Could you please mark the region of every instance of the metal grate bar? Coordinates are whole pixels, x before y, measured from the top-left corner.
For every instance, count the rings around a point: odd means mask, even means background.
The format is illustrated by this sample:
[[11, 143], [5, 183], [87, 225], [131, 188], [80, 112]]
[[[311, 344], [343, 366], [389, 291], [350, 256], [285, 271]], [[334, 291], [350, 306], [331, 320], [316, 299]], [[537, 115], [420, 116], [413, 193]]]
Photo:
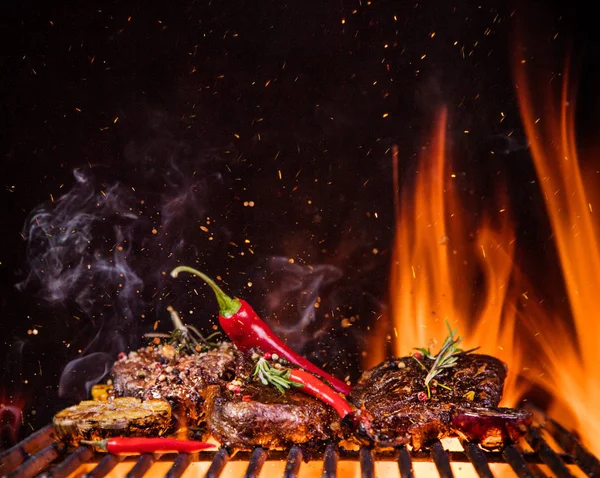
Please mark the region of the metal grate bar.
[[51, 468], [48, 472], [41, 475], [43, 477], [63, 478], [68, 476], [75, 471], [78, 467], [91, 459], [93, 455], [93, 451], [89, 447], [83, 446], [78, 448], [72, 453], [67, 456], [60, 464]]
[[326, 447], [323, 459], [323, 469], [322, 478], [336, 478], [337, 474], [337, 465], [339, 458], [339, 453], [338, 449], [337, 444], [333, 443], [329, 443]]
[[298, 474], [302, 460], [303, 456], [302, 451], [298, 446], [293, 446], [290, 450], [287, 459], [286, 465], [283, 476], [285, 478], [296, 478]]
[[468, 442], [470, 443], [463, 443], [463, 447], [466, 453], [474, 467], [478, 475], [482, 478], [493, 478], [493, 475], [488, 464], [487, 459], [483, 450], [479, 446], [474, 443]]
[[414, 478], [414, 472], [411, 458], [410, 454], [404, 445], [398, 448], [398, 462], [401, 478]]
[[441, 478], [453, 478], [453, 473], [451, 467], [448, 453], [444, 450], [440, 441], [436, 440], [433, 444], [431, 448], [431, 456], [436, 466]]
[[205, 478], [218, 478], [225, 467], [230, 458], [230, 455], [226, 448], [221, 448], [215, 455], [213, 460], [206, 474], [205, 473]]
[[22, 478], [35, 476], [41, 472], [58, 457], [59, 453], [58, 448], [56, 443], [52, 443], [35, 454], [17, 468], [7, 475], [10, 478], [17, 477]]
[[361, 474], [361, 478], [375, 478], [374, 464], [374, 460], [372, 450], [363, 446], [360, 450], [360, 460]]
[[108, 474], [116, 465], [122, 461], [123, 457], [109, 454], [106, 454], [90, 472], [86, 474], [84, 478], [101, 478]]
[[183, 474], [190, 464], [192, 460], [192, 456], [187, 453], [178, 453], [171, 467], [167, 473], [166, 472], [165, 478], [178, 478], [183, 475]]
[[515, 445], [509, 445], [503, 449], [502, 454], [505, 460], [511, 467], [515, 472], [519, 478], [534, 478], [534, 476], [527, 464], [524, 457], [519, 450]]
[[526, 436], [526, 440], [533, 449], [537, 451], [540, 457], [545, 464], [549, 466], [549, 467], [558, 478], [568, 478], [573, 476], [568, 470], [557, 454], [551, 448], [538, 432], [536, 428], [532, 427]]
[[267, 453], [265, 449], [259, 446], [254, 449], [250, 458], [249, 464], [245, 474], [245, 478], [256, 478], [258, 477], [267, 457]]
[[54, 427], [50, 424], [39, 430], [11, 448], [7, 450], [0, 455], [0, 475], [7, 474], [23, 463], [31, 454], [36, 452], [47, 446], [55, 440], [55, 432]]
[[133, 467], [126, 476], [126, 478], [141, 478], [150, 468], [155, 461], [155, 456], [151, 453], [146, 453], [141, 455]]
[[564, 451], [574, 456], [575, 461], [582, 470], [589, 476], [600, 476], [600, 460], [593, 455], [568, 431], [554, 420], [549, 419], [545, 427]]

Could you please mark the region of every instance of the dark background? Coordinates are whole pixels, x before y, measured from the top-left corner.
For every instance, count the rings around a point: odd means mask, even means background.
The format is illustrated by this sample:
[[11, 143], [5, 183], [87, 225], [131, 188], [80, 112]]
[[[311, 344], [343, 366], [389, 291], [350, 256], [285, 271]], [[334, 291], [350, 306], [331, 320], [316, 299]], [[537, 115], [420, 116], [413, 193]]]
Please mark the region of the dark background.
[[[519, 17], [538, 45], [552, 47], [570, 43], [582, 65], [581, 131], [591, 133], [599, 97], [596, 93], [598, 49], [583, 7], [577, 2], [509, 2], [269, 1], [259, 2], [225, 1], [127, 2], [2, 2], [0, 9], [0, 133], [2, 246], [0, 252], [0, 402], [24, 407], [21, 436], [47, 423], [59, 407], [83, 396], [86, 380], [102, 378], [108, 357], [141, 344], [141, 335], [160, 319], [160, 329], [169, 330], [164, 307], [173, 303], [193, 323], [210, 330], [217, 304], [198, 282], [172, 281], [163, 274], [182, 261], [223, 279], [230, 291], [250, 300], [293, 344], [321, 364], [337, 357], [335, 372], [357, 377], [367, 328], [386, 305], [390, 251], [394, 225], [390, 146], [399, 146], [403, 184], [409, 185], [416, 173], [416, 158], [442, 102], [449, 105], [448, 135], [463, 196], [470, 199], [473, 223], [492, 200], [495, 187], [507, 188], [513, 206], [523, 267], [535, 270], [555, 254], [520, 123], [511, 76], [512, 33]], [[91, 354], [101, 362], [85, 363], [82, 374], [65, 385], [66, 396], [58, 397], [59, 375], [71, 360]], [[305, 308], [307, 289], [322, 298], [319, 309]], [[294, 330], [299, 311], [314, 312], [315, 319]], [[341, 327], [342, 318], [359, 315], [352, 328]]]

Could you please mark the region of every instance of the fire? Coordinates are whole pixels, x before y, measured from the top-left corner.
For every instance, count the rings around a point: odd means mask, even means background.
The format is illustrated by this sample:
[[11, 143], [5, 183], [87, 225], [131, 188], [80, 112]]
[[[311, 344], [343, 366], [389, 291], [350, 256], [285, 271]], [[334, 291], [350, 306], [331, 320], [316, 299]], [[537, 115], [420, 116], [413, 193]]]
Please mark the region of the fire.
[[[600, 361], [597, 356], [600, 334], [600, 323], [596, 318], [600, 304], [600, 239], [593, 206], [600, 206], [595, 195], [598, 187], [584, 181], [575, 140], [574, 99], [567, 68], [560, 94], [553, 97], [550, 80], [546, 92], [537, 81], [534, 95], [526, 63], [518, 61], [517, 78], [519, 104], [557, 247], [563, 277], [552, 281], [564, 289], [547, 290], [544, 270], [535, 277], [524, 277], [515, 261], [515, 233], [507, 209], [507, 198], [497, 196], [497, 208], [478, 224], [473, 224], [458, 196], [446, 141], [447, 113], [444, 109], [439, 113], [431, 139], [420, 159], [418, 175], [412, 189], [403, 184], [396, 206], [396, 234], [391, 271], [390, 309], [387, 325], [395, 356], [408, 355], [416, 346], [431, 346], [435, 352], [447, 334], [446, 322], [459, 330], [465, 348], [480, 347], [480, 351], [500, 358], [510, 367], [502, 406], [517, 406], [522, 398], [541, 389], [552, 398], [547, 414], [579, 433], [584, 443], [596, 454], [600, 453], [600, 409], [593, 404], [600, 389]], [[564, 295], [566, 289], [572, 317], [561, 317], [538, 297]], [[398, 150], [393, 150], [395, 185], [399, 189]]]
[[567, 62], [560, 91], [555, 93], [550, 77], [545, 81], [537, 81], [526, 63], [517, 58], [515, 70], [522, 118], [531, 146], [531, 151], [554, 235], [571, 312], [571, 322], [551, 314], [541, 316], [545, 321], [541, 341], [548, 363], [549, 373], [542, 377], [530, 377], [539, 385], [550, 391], [555, 399], [553, 407], [556, 412], [569, 412], [574, 419], [572, 424], [580, 433], [584, 441], [596, 455], [600, 452], [600, 412], [593, 399], [600, 391], [600, 362], [597, 355], [600, 336], [600, 327], [596, 315], [600, 307], [600, 239], [597, 219], [594, 215], [594, 205], [598, 205], [598, 183], [589, 180], [592, 175], [584, 175], [580, 163], [575, 131], [575, 89], [570, 82], [570, 69]]
[[[500, 226], [494, 227], [487, 222], [478, 229], [474, 238], [469, 237], [469, 228], [453, 184], [455, 176], [447, 168], [448, 162], [445, 137], [447, 114], [445, 108], [439, 115], [431, 144], [420, 159], [420, 168], [414, 191], [404, 190], [396, 208], [397, 230], [391, 274], [391, 312], [394, 328], [394, 355], [407, 355], [417, 346], [431, 346], [436, 351], [447, 333], [446, 322], [458, 329], [466, 348], [481, 347], [482, 351], [495, 355], [515, 368], [519, 363], [519, 352], [514, 346], [515, 310], [515, 295], [508, 298], [514, 251], [514, 237], [506, 212], [501, 213]], [[505, 403], [515, 402], [518, 396], [515, 379], [506, 386]], [[398, 184], [398, 152], [393, 150], [395, 183]], [[477, 277], [483, 272], [485, 278], [484, 291], [478, 291]], [[474, 297], [483, 296], [479, 304], [475, 304]]]

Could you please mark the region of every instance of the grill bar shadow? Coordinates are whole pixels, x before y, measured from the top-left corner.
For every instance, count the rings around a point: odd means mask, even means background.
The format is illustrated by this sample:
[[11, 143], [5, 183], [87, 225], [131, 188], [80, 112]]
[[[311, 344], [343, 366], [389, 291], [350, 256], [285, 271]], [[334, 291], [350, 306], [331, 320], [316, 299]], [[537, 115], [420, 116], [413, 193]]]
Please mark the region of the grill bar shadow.
[[360, 456], [361, 478], [375, 478], [374, 462], [373, 453], [371, 449], [364, 447], [360, 448]]
[[36, 475], [40, 473], [56, 459], [59, 456], [58, 443], [52, 443], [35, 454], [6, 476], [9, 478], [28, 478]]
[[19, 443], [4, 452], [0, 456], [0, 476], [4, 476], [12, 471], [20, 465], [34, 453], [51, 444], [56, 438], [53, 425], [49, 424], [31, 435]]
[[185, 453], [178, 453], [174, 461], [172, 466], [166, 474], [164, 478], [178, 478], [183, 475], [183, 474], [190, 464], [192, 460], [192, 455]]
[[81, 465], [89, 461], [93, 456], [93, 452], [91, 448], [84, 446], [79, 447], [58, 465], [50, 469], [48, 473], [43, 473], [38, 476], [45, 478], [51, 477], [56, 478], [62, 478], [67, 477], [76, 470]]
[[326, 448], [323, 460], [323, 469], [322, 478], [336, 478], [337, 474], [337, 465], [339, 458], [339, 453], [337, 444], [333, 443], [329, 443]]
[[473, 443], [462, 443], [464, 449], [469, 459], [473, 465], [479, 477], [484, 478], [493, 478], [493, 473], [492, 473], [486, 458], [485, 453], [477, 444]]
[[570, 473], [565, 464], [557, 454], [542, 437], [536, 428], [532, 427], [526, 435], [526, 440], [529, 444], [539, 455], [544, 462], [558, 478], [570, 478], [574, 475]]
[[454, 478], [450, 463], [449, 454], [444, 450], [440, 441], [436, 440], [433, 444], [431, 448], [431, 456], [436, 466], [441, 478]]
[[502, 453], [504, 458], [519, 478], [535, 478], [527, 463], [522, 453], [518, 449], [515, 445], [510, 445], [505, 447]]
[[85, 475], [85, 478], [101, 478], [105, 476], [109, 473], [122, 461], [123, 457], [108, 454], [103, 457], [98, 463], [89, 473]]
[[257, 478], [259, 475], [266, 460], [267, 456], [267, 452], [263, 447], [258, 447], [253, 450], [248, 466], [248, 467], [244, 476], [246, 478]]
[[126, 478], [139, 478], [143, 477], [150, 468], [155, 461], [155, 456], [151, 453], [146, 453], [141, 455], [133, 467], [126, 476]]
[[303, 456], [302, 451], [298, 446], [293, 446], [290, 450], [288, 455], [286, 464], [283, 476], [285, 478], [296, 478], [298, 474], [302, 460]]
[[226, 448], [221, 448], [216, 454], [206, 474], [205, 473], [205, 478], [218, 478], [222, 472], [228, 462], [230, 458], [230, 454]]
[[401, 478], [414, 478], [414, 471], [412, 461], [410, 454], [404, 445], [398, 448], [398, 462]]
[[567, 453], [573, 456], [578, 466], [589, 476], [595, 476], [600, 477], [600, 460], [591, 453], [568, 431], [556, 421], [550, 419], [545, 423], [545, 428], [556, 441], [561, 448]]

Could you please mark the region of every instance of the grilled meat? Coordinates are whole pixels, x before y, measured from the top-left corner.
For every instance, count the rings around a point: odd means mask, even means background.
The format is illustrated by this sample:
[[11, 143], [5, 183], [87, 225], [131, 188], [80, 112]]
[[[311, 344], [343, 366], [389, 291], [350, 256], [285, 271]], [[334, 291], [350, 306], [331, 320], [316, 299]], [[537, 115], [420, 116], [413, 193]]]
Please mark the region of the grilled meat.
[[241, 393], [236, 393], [226, 388], [215, 386], [209, 387], [206, 402], [206, 411], [208, 423], [208, 430], [214, 438], [224, 445], [245, 449], [249, 449], [259, 445], [271, 448], [286, 447], [296, 444], [304, 444], [310, 447], [315, 446], [335, 436], [340, 426], [338, 416], [334, 410], [321, 402], [296, 390], [287, 390], [284, 395], [272, 387], [254, 383], [243, 385]]
[[203, 395], [208, 385], [221, 384], [232, 378], [236, 353], [231, 343], [222, 343], [217, 349], [199, 354], [183, 355], [177, 354], [171, 346], [149, 347], [132, 352], [115, 363], [112, 370], [115, 396], [131, 396], [146, 399], [165, 399], [172, 405], [174, 414], [188, 425], [197, 427], [203, 420]]
[[[458, 434], [471, 439], [478, 439], [483, 446], [494, 447], [510, 438], [516, 439], [519, 430], [531, 423], [530, 414], [521, 411], [505, 409], [494, 409], [500, 401], [507, 370], [501, 361], [490, 356], [475, 354], [460, 354], [454, 366], [443, 371], [436, 377], [438, 384], [432, 383], [430, 398], [424, 381], [428, 372], [412, 357], [405, 357], [389, 360], [364, 373], [350, 394], [350, 399], [360, 410], [357, 414], [368, 418], [371, 427], [363, 432], [370, 436], [370, 440], [385, 444], [411, 443], [416, 450], [434, 439]], [[429, 369], [433, 361], [423, 357], [422, 364]]]
[[294, 444], [302, 444], [309, 448], [317, 448], [327, 440], [337, 437], [340, 430], [339, 416], [332, 407], [294, 388], [289, 389], [282, 393], [272, 386], [263, 384], [252, 376], [256, 362], [255, 357], [263, 355], [260, 350], [254, 349], [246, 353], [239, 353], [235, 362], [235, 380], [223, 386], [209, 387], [205, 404], [208, 432], [222, 444], [236, 448], [248, 449], [259, 445], [271, 448], [288, 447]]
[[170, 404], [163, 400], [152, 400], [144, 401], [131, 397], [123, 397], [102, 401], [88, 400], [67, 408], [56, 414], [53, 419], [53, 424], [58, 436], [65, 442], [75, 445], [81, 440], [98, 440], [118, 436], [162, 436], [171, 430], [173, 425]]

